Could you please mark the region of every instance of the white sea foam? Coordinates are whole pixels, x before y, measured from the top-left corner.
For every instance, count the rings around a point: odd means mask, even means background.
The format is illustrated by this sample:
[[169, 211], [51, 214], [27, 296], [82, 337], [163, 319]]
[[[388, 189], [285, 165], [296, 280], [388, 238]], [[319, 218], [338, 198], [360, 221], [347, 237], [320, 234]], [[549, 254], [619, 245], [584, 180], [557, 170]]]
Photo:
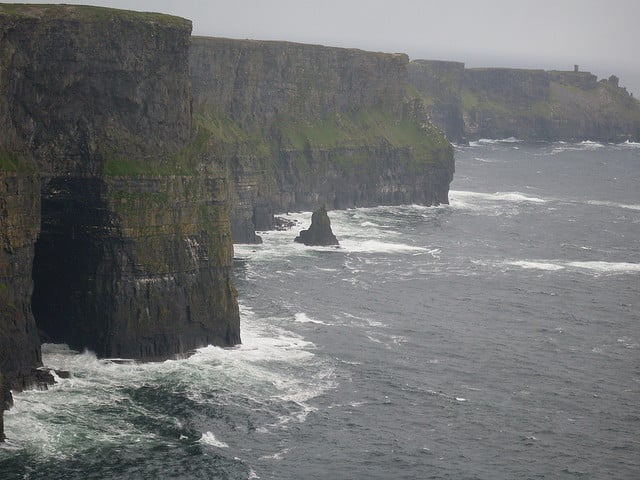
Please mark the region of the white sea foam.
[[248, 479], [246, 480], [251, 480], [258, 479], [260, 478], [256, 472], [252, 469], [251, 469], [249, 473]]
[[229, 445], [217, 439], [213, 433], [208, 431], [204, 433], [199, 441], [200, 443], [204, 444], [218, 448], [229, 448]]
[[289, 451], [289, 449], [284, 449], [271, 455], [266, 455], [259, 458], [262, 460], [282, 460], [284, 457]]
[[515, 266], [525, 269], [530, 269], [548, 271], [557, 271], [571, 269], [571, 270], [591, 272], [598, 274], [629, 274], [640, 273], [640, 264], [623, 262], [587, 261], [531, 260], [502, 261], [502, 265]]
[[[320, 362], [313, 353], [314, 344], [276, 324], [286, 325], [286, 319], [259, 318], [252, 310], [241, 305], [242, 332], [243, 344], [233, 348], [204, 347], [187, 358], [154, 363], [118, 362], [97, 359], [91, 352], [77, 353], [58, 345], [44, 345], [43, 360], [45, 365], [70, 371], [72, 378], [62, 379], [47, 391], [32, 390], [15, 394], [15, 407], [5, 413], [5, 430], [12, 445], [31, 450], [44, 457], [69, 458], [88, 448], [98, 448], [106, 444], [132, 444], [156, 441], [156, 434], [141, 426], [134, 418], [147, 417], [181, 429], [179, 420], [154, 408], [131, 400], [131, 394], [142, 387], [165, 390], [169, 393], [177, 386], [194, 402], [210, 409], [217, 401], [262, 404], [262, 413], [268, 423], [255, 428], [269, 431], [287, 423], [303, 421], [312, 409], [310, 400], [335, 386], [332, 366]], [[227, 444], [210, 432], [205, 432], [199, 442], [219, 448], [227, 448]], [[123, 409], [120, 415], [113, 415], [113, 408]]]
[[309, 323], [323, 325], [330, 325], [326, 323], [312, 318], [308, 317], [304, 312], [300, 312], [295, 314], [294, 318], [296, 322], [301, 323]]
[[488, 193], [454, 190], [450, 190], [449, 197], [451, 207], [456, 209], [475, 210], [479, 210], [484, 211], [488, 209], [497, 214], [502, 212], [505, 206], [510, 205], [516, 206], [520, 204], [532, 203], [535, 204], [543, 204], [547, 202], [546, 199], [529, 195], [519, 192], [504, 192]]
[[556, 263], [543, 262], [533, 261], [514, 261], [510, 262], [504, 262], [508, 265], [511, 265], [520, 267], [524, 269], [531, 269], [551, 271], [555, 271], [564, 269], [565, 267]]
[[351, 253], [392, 253], [415, 252], [427, 252], [428, 248], [400, 243], [380, 241], [381, 240], [367, 240], [361, 241], [348, 239], [343, 241], [341, 244], [344, 250]]
[[522, 143], [522, 140], [518, 139], [514, 137], [509, 137], [502, 139], [492, 139], [482, 138], [476, 141], [469, 142], [470, 146], [492, 145], [501, 144], [505, 144]]
[[606, 147], [601, 143], [589, 140], [575, 143], [557, 142], [553, 144], [553, 148], [551, 152], [553, 154], [561, 153], [567, 151], [591, 151], [600, 149]]
[[573, 261], [571, 262], [567, 262], [567, 265], [575, 268], [593, 271], [599, 273], [640, 273], [640, 264], [636, 263], [618, 262], [590, 261]]
[[628, 140], [620, 144], [618, 145], [625, 148], [640, 148], [640, 142], [633, 142]]
[[474, 157], [474, 160], [483, 163], [497, 163], [497, 160], [493, 159], [489, 159], [480, 157]]
[[604, 206], [618, 208], [640, 211], [640, 204], [625, 204], [607, 201], [590, 200], [586, 203], [590, 205], [600, 206]]

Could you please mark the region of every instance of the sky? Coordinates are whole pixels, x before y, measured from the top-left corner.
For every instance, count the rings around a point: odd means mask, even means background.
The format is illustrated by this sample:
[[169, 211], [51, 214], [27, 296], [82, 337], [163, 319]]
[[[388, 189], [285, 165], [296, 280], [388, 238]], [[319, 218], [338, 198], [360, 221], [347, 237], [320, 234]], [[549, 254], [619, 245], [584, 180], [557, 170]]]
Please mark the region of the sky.
[[378, 51], [407, 53], [413, 59], [438, 59], [464, 62], [468, 67], [489, 66], [572, 70], [574, 64], [603, 78], [615, 73], [620, 79], [620, 83], [640, 98], [640, 62], [637, 50], [640, 46], [640, 0], [342, 0], [106, 0], [65, 0], [60, 2], [26, 1], [21, 3], [51, 3], [88, 4], [135, 10], [164, 12], [192, 19], [194, 35], [291, 41]]

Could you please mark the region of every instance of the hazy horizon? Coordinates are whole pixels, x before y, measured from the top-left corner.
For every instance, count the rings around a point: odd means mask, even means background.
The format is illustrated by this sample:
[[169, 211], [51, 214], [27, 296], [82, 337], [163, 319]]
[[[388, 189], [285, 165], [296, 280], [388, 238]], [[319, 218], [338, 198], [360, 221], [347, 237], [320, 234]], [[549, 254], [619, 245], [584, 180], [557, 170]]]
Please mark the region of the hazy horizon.
[[469, 67], [505, 67], [571, 70], [576, 63], [582, 71], [590, 71], [600, 78], [608, 78], [612, 73], [620, 77], [620, 84], [636, 95], [640, 95], [640, 65], [634, 61], [640, 40], [640, 29], [636, 26], [640, 13], [640, 3], [635, 0], [614, 0], [607, 2], [588, 0], [559, 0], [555, 2], [488, 0], [483, 1], [451, 0], [445, 4], [432, 0], [397, 0], [393, 2], [378, 0], [326, 0], [322, 3], [303, 0], [222, 0], [203, 3], [192, 0], [181, 1], [107, 0], [87, 1], [66, 0], [59, 2], [26, 1], [21, 3], [52, 3], [85, 4], [144, 11], [156, 11], [180, 16], [193, 20], [193, 35], [266, 40], [279, 40], [378, 51], [407, 53], [411, 59], [437, 59], [463, 62]]

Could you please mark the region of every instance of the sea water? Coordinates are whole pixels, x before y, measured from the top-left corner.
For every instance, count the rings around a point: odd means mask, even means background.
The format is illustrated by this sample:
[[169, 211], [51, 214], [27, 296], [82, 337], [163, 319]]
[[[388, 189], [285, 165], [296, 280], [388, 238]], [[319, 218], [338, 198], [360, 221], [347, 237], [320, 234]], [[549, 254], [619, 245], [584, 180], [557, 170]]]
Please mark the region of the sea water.
[[263, 245], [236, 245], [235, 277], [241, 305], [243, 345], [229, 349], [206, 347], [191, 357], [157, 363], [114, 362], [58, 345], [44, 345], [45, 365], [73, 372], [48, 391], [29, 391], [15, 395], [15, 406], [4, 415], [8, 442], [0, 448], [0, 479], [170, 478], [235, 479], [482, 479], [640, 478], [640, 144], [605, 145], [592, 142], [527, 145], [512, 138], [506, 141], [480, 141], [456, 149], [456, 172], [448, 206], [424, 207], [415, 205], [332, 211], [330, 217], [341, 247], [306, 247], [292, 242], [300, 229], [308, 227], [310, 212], [287, 215], [297, 225], [288, 231], [263, 232]]

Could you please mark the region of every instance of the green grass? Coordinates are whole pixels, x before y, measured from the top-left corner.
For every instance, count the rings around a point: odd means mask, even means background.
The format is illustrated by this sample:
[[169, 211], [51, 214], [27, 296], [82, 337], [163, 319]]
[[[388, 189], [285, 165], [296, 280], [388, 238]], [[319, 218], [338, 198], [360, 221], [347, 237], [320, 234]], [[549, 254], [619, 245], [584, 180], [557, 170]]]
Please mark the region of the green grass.
[[248, 128], [243, 128], [222, 112], [215, 109], [210, 109], [205, 113], [194, 114], [194, 123], [200, 137], [207, 140], [207, 148], [212, 148], [217, 155], [252, 155], [265, 157], [271, 155], [274, 149], [274, 143], [265, 139], [265, 134], [256, 126]]
[[19, 157], [15, 154], [1, 147], [0, 148], [0, 172], [21, 173], [31, 173], [35, 172], [35, 166], [25, 161]]
[[351, 113], [335, 114], [320, 119], [304, 122], [281, 122], [279, 126], [284, 142], [284, 147], [293, 150], [323, 150], [367, 146], [377, 146], [384, 143], [397, 148], [410, 147], [416, 153], [427, 154], [435, 149], [446, 147], [448, 143], [445, 137], [435, 128], [430, 125], [421, 125], [413, 119], [404, 118], [399, 120], [381, 109], [369, 109]]
[[32, 4], [0, 4], [0, 14], [39, 18], [45, 16], [51, 19], [68, 19], [102, 21], [111, 21], [148, 22], [173, 27], [190, 28], [190, 21], [180, 17], [158, 13], [148, 12], [138, 12], [126, 10], [92, 6], [76, 5]]

